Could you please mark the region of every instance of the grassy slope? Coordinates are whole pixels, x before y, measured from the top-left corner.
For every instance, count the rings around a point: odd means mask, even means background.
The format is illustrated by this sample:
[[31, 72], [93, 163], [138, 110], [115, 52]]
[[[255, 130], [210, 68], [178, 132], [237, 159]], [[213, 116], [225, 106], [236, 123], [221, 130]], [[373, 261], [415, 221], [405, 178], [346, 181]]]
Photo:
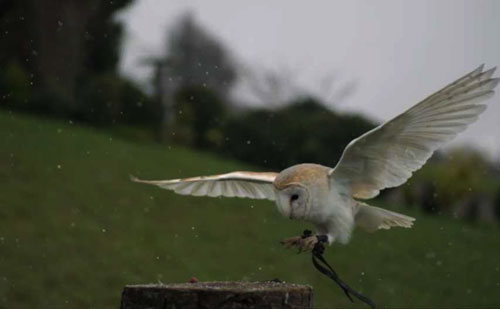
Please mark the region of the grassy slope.
[[[206, 154], [160, 146], [135, 144], [113, 139], [103, 133], [65, 123], [47, 121], [1, 112], [0, 120], [0, 308], [117, 308], [124, 284], [136, 283], [185, 281], [193, 275], [200, 280], [263, 280], [275, 278], [292, 282], [312, 284], [315, 288], [316, 304], [321, 307], [352, 306], [340, 290], [311, 267], [310, 255], [283, 250], [278, 243], [278, 239], [299, 233], [308, 225], [281, 219], [271, 202], [234, 199], [213, 199], [178, 196], [156, 188], [132, 183], [128, 179], [129, 173], [148, 178], [163, 178], [216, 173], [245, 168], [242, 164], [228, 161]], [[414, 230], [397, 229], [370, 234], [356, 232], [352, 242], [346, 246], [335, 245], [327, 250], [327, 256], [344, 280], [373, 298], [381, 306], [482, 306], [500, 304], [500, 268], [499, 231], [497, 227], [475, 226], [446, 218], [426, 217], [414, 212], [405, 211], [418, 218]]]

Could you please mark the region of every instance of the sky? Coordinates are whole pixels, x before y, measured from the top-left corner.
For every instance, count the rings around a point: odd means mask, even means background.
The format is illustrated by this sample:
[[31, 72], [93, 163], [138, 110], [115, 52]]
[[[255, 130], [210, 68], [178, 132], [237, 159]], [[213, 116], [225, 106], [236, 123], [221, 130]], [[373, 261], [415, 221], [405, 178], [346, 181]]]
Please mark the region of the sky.
[[[258, 70], [271, 70], [286, 71], [299, 86], [323, 98], [336, 110], [360, 113], [381, 123], [392, 118], [452, 81], [485, 63], [487, 68], [500, 65], [500, 1], [471, 0], [467, 1], [346, 1], [252, 0], [248, 1], [214, 0], [210, 1], [178, 0], [137, 0], [116, 17], [123, 22], [125, 31], [120, 68], [122, 72], [142, 85], [147, 85], [151, 72], [143, 60], [164, 53], [166, 36], [178, 17], [189, 11], [193, 13], [198, 23], [222, 42], [241, 65]], [[468, 144], [480, 149], [493, 158], [500, 159], [500, 96], [500, 93], [486, 103], [490, 106], [479, 120], [449, 144], [447, 148]], [[328, 102], [332, 94], [320, 85], [332, 79], [333, 91], [354, 82], [356, 91], [340, 102]], [[241, 100], [253, 104], [260, 104], [240, 90]]]

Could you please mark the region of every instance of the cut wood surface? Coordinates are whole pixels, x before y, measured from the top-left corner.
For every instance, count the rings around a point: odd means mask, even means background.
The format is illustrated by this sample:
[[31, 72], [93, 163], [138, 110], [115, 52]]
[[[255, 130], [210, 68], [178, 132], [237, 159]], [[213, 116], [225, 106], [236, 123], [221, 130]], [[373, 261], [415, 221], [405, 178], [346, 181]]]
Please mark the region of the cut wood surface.
[[300, 308], [313, 308], [313, 294], [311, 286], [269, 281], [264, 282], [207, 282], [187, 283], [135, 285], [127, 285], [122, 292], [121, 309], [134, 309], [159, 308], [163, 309], [178, 308]]

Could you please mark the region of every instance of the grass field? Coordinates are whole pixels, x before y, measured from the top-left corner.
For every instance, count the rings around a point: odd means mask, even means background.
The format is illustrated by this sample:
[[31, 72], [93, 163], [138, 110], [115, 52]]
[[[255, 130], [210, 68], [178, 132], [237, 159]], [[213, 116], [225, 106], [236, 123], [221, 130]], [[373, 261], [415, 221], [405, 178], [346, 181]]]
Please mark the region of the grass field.
[[[129, 182], [129, 174], [149, 178], [165, 178], [217, 173], [250, 167], [209, 154], [157, 145], [133, 143], [117, 139], [107, 133], [62, 122], [57, 122], [0, 112], [0, 308], [118, 308], [122, 287], [127, 284], [159, 282], [185, 282], [193, 275], [202, 281], [223, 280], [266, 280], [276, 278], [289, 282], [310, 284], [315, 288], [315, 304], [322, 308], [363, 307], [361, 302], [351, 304], [341, 291], [312, 267], [309, 254], [299, 254], [279, 247], [279, 239], [297, 234], [310, 225], [281, 218], [271, 202], [220, 198], [213, 199], [179, 196], [167, 191]], [[326, 256], [346, 282], [369, 296], [381, 307], [457, 307], [500, 306], [500, 231], [498, 226], [476, 225], [448, 218], [424, 216], [416, 211], [401, 209], [406, 213], [418, 218], [412, 230], [396, 229], [369, 234], [357, 230], [350, 245], [334, 245], [327, 249]]]

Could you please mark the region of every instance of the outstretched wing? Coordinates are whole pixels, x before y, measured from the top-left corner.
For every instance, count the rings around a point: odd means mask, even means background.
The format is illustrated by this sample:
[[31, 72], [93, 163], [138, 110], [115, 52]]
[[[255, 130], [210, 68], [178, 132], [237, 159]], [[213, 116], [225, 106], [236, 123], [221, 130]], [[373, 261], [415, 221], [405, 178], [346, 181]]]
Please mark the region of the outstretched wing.
[[220, 196], [275, 200], [275, 196], [273, 182], [277, 175], [277, 173], [268, 172], [264, 173], [240, 171], [230, 173], [210, 176], [204, 176], [181, 179], [165, 180], [142, 180], [131, 176], [131, 180], [136, 182], [156, 185], [162, 188], [170, 190], [182, 195], [205, 196], [215, 197]]
[[475, 70], [428, 97], [402, 114], [357, 138], [349, 143], [336, 167], [330, 171], [330, 178], [336, 182], [346, 185], [353, 197], [363, 199], [375, 197], [382, 189], [401, 185], [417, 170], [425, 163], [435, 150], [462, 131], [471, 123], [475, 121], [487, 107], [480, 103], [494, 95], [493, 89], [499, 84], [500, 78], [491, 78], [495, 68], [482, 72], [483, 65]]

